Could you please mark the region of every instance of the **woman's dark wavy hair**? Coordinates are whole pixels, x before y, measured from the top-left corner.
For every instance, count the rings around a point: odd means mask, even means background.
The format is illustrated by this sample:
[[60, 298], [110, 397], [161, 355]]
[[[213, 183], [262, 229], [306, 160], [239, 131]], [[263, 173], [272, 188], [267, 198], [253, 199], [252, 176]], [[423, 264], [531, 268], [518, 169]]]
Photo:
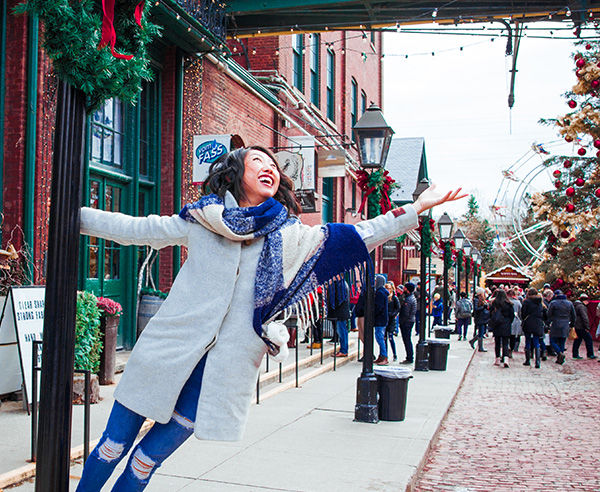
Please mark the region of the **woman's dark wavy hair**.
[[244, 163], [246, 154], [251, 150], [256, 150], [264, 153], [270, 157], [275, 163], [280, 175], [280, 184], [274, 198], [281, 203], [288, 209], [289, 213], [296, 214], [301, 213], [301, 208], [294, 192], [294, 185], [292, 180], [282, 172], [277, 159], [271, 151], [261, 146], [249, 146], [232, 151], [222, 156], [210, 166], [208, 176], [202, 187], [202, 193], [205, 195], [213, 193], [223, 198], [227, 190], [230, 191], [239, 204], [240, 199], [245, 198], [242, 185], [243, 176], [245, 168]]

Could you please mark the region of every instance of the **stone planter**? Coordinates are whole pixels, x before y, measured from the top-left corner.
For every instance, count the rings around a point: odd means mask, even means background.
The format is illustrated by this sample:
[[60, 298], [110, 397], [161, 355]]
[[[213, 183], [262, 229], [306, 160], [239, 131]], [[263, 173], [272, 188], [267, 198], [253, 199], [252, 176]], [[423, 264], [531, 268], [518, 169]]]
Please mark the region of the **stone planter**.
[[100, 386], [113, 384], [115, 379], [116, 357], [117, 334], [120, 316], [102, 316], [100, 327], [103, 347], [100, 358], [100, 368], [98, 376]]

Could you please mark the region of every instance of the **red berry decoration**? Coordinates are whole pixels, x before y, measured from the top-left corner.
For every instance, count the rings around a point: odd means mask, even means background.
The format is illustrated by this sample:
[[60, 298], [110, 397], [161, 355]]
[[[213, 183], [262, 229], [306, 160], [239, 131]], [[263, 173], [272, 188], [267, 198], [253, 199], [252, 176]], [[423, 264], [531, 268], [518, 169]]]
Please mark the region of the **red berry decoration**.
[[579, 68], [583, 68], [586, 64], [586, 60], [583, 58], [579, 58], [576, 62], [576, 66]]
[[577, 152], [580, 156], [584, 156], [586, 153], [587, 152], [585, 148], [581, 147], [577, 150]]
[[565, 160], [563, 164], [564, 168], [568, 169], [572, 167], [572, 161], [568, 160]]
[[556, 169], [558, 170], [553, 171], [553, 175], [555, 178], [559, 178], [561, 175], [562, 174], [560, 170]]
[[575, 195], [575, 189], [572, 187], [568, 187], [565, 192], [566, 196], [571, 197]]
[[570, 236], [570, 232], [567, 230], [563, 230], [562, 232], [561, 230], [560, 236], [565, 239], [569, 237]]
[[573, 213], [575, 211], [575, 207], [574, 204], [570, 203], [569, 203], [565, 206], [565, 210], [570, 213]]
[[575, 181], [576, 186], [582, 187], [585, 183], [585, 180], [582, 178], [577, 178]]
[[568, 135], [566, 136], [565, 137], [565, 141], [570, 142], [574, 141], [573, 140], [573, 138]]
[[562, 182], [560, 180], [556, 180], [554, 184], [554, 185], [556, 189], [560, 189], [562, 185]]
[[576, 108], [577, 104], [574, 100], [570, 100], [569, 102], [568, 100], [568, 106], [572, 109]]

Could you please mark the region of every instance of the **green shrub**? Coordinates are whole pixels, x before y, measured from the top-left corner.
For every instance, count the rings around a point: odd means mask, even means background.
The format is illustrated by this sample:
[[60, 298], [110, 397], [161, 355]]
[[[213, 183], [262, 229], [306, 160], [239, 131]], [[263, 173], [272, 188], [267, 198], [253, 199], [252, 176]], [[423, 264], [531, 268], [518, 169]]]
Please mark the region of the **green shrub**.
[[97, 304], [97, 297], [90, 292], [80, 291], [77, 295], [76, 322], [75, 359], [74, 367], [78, 370], [89, 370], [94, 374], [99, 372], [100, 360], [100, 355], [102, 347], [100, 325], [100, 318], [101, 314]]

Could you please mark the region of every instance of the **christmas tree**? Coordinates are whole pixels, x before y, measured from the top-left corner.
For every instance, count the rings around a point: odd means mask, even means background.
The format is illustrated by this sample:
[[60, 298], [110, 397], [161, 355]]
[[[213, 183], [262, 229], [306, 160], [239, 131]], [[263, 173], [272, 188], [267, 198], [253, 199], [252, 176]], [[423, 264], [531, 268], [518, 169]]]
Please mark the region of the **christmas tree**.
[[559, 288], [569, 295], [584, 292], [597, 295], [600, 278], [600, 228], [598, 220], [600, 213], [600, 169], [598, 165], [600, 157], [600, 102], [598, 98], [600, 86], [600, 42], [578, 42], [580, 50], [574, 54], [576, 83], [572, 90], [566, 93], [567, 105], [572, 111], [554, 120], [542, 120], [543, 123], [554, 124], [559, 127], [559, 134], [568, 142], [574, 142], [573, 156], [554, 156], [546, 161], [545, 165], [553, 171], [554, 189], [532, 196], [532, 206], [537, 219], [550, 222], [551, 226], [546, 238], [546, 251], [543, 259], [534, 263], [537, 284], [548, 282], [555, 288]]

